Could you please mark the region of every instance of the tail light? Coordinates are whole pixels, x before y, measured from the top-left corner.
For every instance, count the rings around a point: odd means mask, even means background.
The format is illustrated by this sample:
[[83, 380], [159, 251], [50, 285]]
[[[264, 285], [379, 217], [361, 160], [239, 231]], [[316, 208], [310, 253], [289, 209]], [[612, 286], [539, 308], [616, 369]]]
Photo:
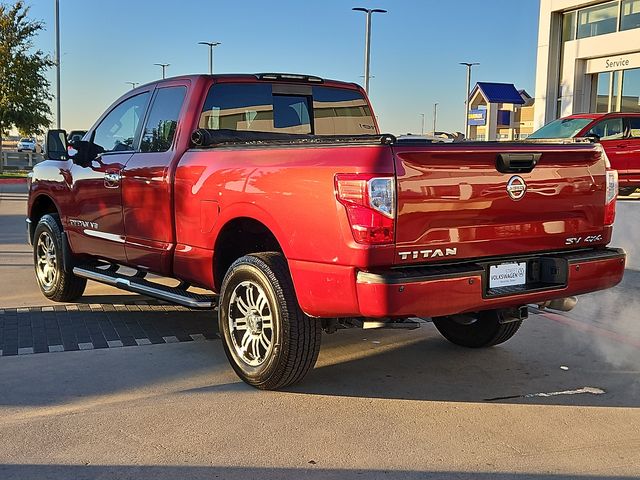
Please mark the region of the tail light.
[[606, 170], [606, 194], [605, 215], [604, 222], [605, 226], [613, 225], [616, 213], [616, 201], [618, 193], [618, 172], [615, 170]]
[[606, 227], [614, 224], [616, 212], [616, 202], [619, 189], [618, 180], [618, 171], [611, 169], [611, 165], [604, 149], [602, 148], [601, 153], [605, 160], [606, 176], [606, 186], [605, 205], [604, 224]]
[[339, 174], [335, 176], [336, 190], [336, 195], [339, 202], [345, 206], [353, 235], [356, 242], [363, 244], [388, 244], [394, 242], [395, 214], [396, 194], [394, 177], [381, 177], [369, 174]]

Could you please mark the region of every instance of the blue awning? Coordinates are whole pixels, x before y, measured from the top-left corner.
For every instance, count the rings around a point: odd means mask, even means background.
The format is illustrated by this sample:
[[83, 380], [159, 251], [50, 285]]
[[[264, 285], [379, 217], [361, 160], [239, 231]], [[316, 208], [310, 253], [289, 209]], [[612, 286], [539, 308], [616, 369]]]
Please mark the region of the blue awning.
[[472, 92], [470, 98], [473, 97], [478, 89], [481, 91], [488, 103], [501, 103], [521, 105], [525, 104], [526, 102], [513, 84], [486, 82], [478, 82]]

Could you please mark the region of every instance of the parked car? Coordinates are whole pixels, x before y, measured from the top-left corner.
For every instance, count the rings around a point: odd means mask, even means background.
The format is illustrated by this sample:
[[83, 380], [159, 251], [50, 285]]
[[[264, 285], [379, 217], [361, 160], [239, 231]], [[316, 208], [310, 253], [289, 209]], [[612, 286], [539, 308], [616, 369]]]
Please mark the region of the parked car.
[[[195, 308], [219, 307], [216, 314], [223, 347], [235, 372], [246, 382], [261, 389], [278, 389], [300, 380], [316, 362], [322, 333], [358, 326], [369, 328], [413, 326], [412, 317], [431, 317], [445, 339], [472, 349], [496, 345], [511, 339], [527, 316], [529, 303], [568, 311], [575, 303], [574, 296], [615, 286], [623, 277], [626, 253], [607, 246], [611, 240], [618, 184], [600, 144], [578, 141], [562, 144], [484, 144], [411, 142], [380, 133], [364, 89], [353, 84], [300, 75], [259, 74], [255, 75], [200, 75], [160, 80], [125, 93], [99, 119], [82, 141], [74, 143], [77, 154], [68, 159], [65, 131], [49, 131], [47, 160], [34, 168], [29, 188], [28, 235], [33, 247], [36, 279], [43, 294], [53, 301], [72, 301], [83, 294], [88, 279]], [[175, 279], [180, 283], [172, 288], [149, 279], [148, 272]], [[210, 290], [207, 296], [189, 289], [191, 285]]]
[[69, 132], [68, 133], [67, 138], [67, 142], [70, 144], [75, 142], [81, 140], [87, 132], [86, 130], [73, 130]]
[[640, 113], [609, 113], [607, 114], [578, 114], [565, 117], [550, 123], [533, 133], [528, 139], [553, 139], [579, 137], [591, 137], [599, 141], [603, 146], [613, 168], [617, 170], [619, 174], [620, 195], [629, 195], [640, 187]]
[[40, 153], [42, 150], [41, 146], [37, 142], [36, 138], [21, 138], [17, 144], [17, 151], [20, 152], [27, 151], [35, 153]]

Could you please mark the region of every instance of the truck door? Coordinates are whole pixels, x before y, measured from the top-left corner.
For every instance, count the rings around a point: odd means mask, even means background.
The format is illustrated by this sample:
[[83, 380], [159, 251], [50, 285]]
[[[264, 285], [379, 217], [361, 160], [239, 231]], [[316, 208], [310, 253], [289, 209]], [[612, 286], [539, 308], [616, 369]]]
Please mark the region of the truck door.
[[141, 135], [140, 149], [127, 162], [122, 175], [123, 213], [126, 242], [125, 247], [128, 264], [150, 270], [157, 273], [169, 273], [171, 268], [173, 248], [175, 241], [173, 211], [173, 176], [175, 164], [188, 145], [188, 136], [190, 132], [185, 128], [182, 133], [178, 122], [187, 91], [187, 85], [177, 81], [164, 84], [156, 89]]
[[91, 133], [90, 137], [99, 152], [93, 160], [83, 165], [74, 164], [72, 171], [72, 188], [73, 204], [69, 210], [68, 225], [69, 239], [74, 253], [88, 253], [95, 256], [118, 262], [126, 262], [124, 243], [125, 236], [122, 214], [121, 173], [124, 166], [134, 153], [140, 129], [150, 95], [148, 91], [136, 94], [124, 100], [105, 115]]

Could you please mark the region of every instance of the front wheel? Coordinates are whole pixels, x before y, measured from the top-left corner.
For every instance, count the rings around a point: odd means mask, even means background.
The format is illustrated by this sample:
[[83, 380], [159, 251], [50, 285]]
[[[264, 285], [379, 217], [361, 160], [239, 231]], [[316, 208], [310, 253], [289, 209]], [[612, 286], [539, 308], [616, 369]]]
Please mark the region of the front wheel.
[[65, 272], [64, 267], [62, 230], [57, 216], [49, 215], [44, 215], [38, 223], [34, 233], [33, 250], [35, 271], [38, 284], [43, 294], [51, 300], [59, 302], [68, 302], [79, 298], [84, 292], [86, 285], [86, 279], [78, 277], [70, 272]]
[[282, 388], [301, 380], [314, 365], [319, 354], [321, 334], [321, 324], [307, 316], [299, 308], [286, 260], [281, 253], [270, 252], [244, 256], [232, 264], [222, 283], [218, 314], [219, 330], [223, 339], [225, 352], [234, 370], [243, 381], [259, 389], [272, 390]]
[[448, 340], [457, 345], [472, 348], [485, 348], [500, 344], [505, 342], [515, 335], [522, 323], [522, 320], [510, 321], [504, 324], [503, 312], [496, 310], [489, 310], [476, 313], [471, 319], [471, 322], [462, 322], [452, 317], [437, 317], [432, 319], [434, 324], [440, 333]]

